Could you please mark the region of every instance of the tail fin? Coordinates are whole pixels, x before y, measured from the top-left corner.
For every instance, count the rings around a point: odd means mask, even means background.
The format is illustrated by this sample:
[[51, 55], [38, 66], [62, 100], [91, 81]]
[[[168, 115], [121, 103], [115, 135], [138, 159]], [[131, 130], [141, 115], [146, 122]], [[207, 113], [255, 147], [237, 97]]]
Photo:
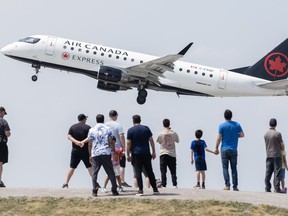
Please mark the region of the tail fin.
[[274, 81], [278, 80], [285, 79], [288, 77], [288, 38], [270, 52], [259, 61], [255, 64], [245, 71], [243, 73], [247, 75], [256, 77], [261, 78], [267, 80]]

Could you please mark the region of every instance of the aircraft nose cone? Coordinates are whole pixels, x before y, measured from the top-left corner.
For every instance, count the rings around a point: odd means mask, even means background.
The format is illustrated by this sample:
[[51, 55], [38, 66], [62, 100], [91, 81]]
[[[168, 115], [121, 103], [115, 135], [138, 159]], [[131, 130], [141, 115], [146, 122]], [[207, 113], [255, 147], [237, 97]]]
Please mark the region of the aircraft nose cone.
[[12, 46], [10, 45], [8, 45], [6, 46], [1, 49], [1, 53], [3, 53], [5, 55], [9, 55], [12, 51]]

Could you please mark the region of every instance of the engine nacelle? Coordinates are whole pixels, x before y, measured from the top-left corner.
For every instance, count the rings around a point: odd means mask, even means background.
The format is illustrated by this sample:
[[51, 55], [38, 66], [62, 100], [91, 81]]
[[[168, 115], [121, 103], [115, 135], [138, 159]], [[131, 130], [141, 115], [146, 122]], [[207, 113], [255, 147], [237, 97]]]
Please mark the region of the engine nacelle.
[[[123, 72], [119, 69], [114, 68], [105, 66], [101, 66], [98, 73], [98, 80], [100, 80], [112, 82], [117, 82], [121, 81], [122, 75]], [[98, 81], [98, 85], [99, 87], [99, 83]]]
[[120, 86], [115, 84], [107, 83], [104, 82], [99, 80], [97, 85], [97, 89], [98, 88], [102, 90], [111, 91], [115, 92], [119, 90], [120, 90]]

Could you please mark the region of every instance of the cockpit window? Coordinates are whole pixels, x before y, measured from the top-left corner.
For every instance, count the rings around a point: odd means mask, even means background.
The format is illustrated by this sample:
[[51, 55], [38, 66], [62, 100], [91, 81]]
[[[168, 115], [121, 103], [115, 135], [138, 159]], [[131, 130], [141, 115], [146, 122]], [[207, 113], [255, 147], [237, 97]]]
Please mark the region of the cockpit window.
[[22, 42], [34, 44], [40, 41], [40, 39], [38, 38], [31, 37], [27, 37], [23, 39], [18, 40], [20, 41], [18, 42]]

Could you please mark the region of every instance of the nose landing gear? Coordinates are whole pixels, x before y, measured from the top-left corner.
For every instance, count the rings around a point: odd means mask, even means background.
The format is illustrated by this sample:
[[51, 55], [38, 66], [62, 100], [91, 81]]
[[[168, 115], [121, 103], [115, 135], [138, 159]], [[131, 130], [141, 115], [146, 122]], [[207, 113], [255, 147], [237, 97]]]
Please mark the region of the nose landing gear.
[[146, 98], [148, 94], [146, 90], [143, 88], [141, 89], [139, 89], [138, 92], [137, 103], [141, 105], [145, 103], [146, 102]]
[[35, 72], [36, 74], [31, 77], [32, 81], [35, 81], [33, 82], [37, 81], [38, 77], [38, 74], [40, 71], [41, 66], [38, 64], [32, 64], [32, 67], [35, 68]]

